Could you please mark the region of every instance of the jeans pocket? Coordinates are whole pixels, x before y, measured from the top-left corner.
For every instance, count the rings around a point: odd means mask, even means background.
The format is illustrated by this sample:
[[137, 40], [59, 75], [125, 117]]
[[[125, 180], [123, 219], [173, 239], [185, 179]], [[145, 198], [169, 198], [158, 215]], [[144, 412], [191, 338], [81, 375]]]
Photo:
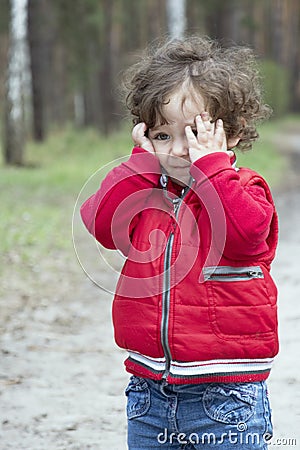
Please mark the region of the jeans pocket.
[[254, 413], [258, 395], [258, 387], [252, 383], [223, 383], [219, 384], [212, 384], [208, 386], [204, 393], [203, 400], [203, 406], [207, 416], [213, 420], [227, 424], [234, 425], [242, 424], [249, 420]]
[[128, 419], [133, 419], [142, 416], [146, 414], [150, 407], [150, 390], [147, 383], [143, 378], [132, 376], [127, 387], [125, 391], [127, 398], [127, 415]]

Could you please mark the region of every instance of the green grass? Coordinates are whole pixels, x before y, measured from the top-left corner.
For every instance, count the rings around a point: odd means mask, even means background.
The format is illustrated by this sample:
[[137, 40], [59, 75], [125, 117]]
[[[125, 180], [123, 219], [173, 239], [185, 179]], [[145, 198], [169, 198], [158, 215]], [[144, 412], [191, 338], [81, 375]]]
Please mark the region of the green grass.
[[291, 131], [299, 133], [300, 125], [300, 116], [287, 116], [283, 119], [270, 121], [258, 128], [260, 139], [256, 142], [255, 142], [251, 151], [237, 154], [238, 158], [238, 165], [252, 168], [261, 174], [273, 188], [280, 186], [284, 178], [285, 171], [288, 165], [288, 161], [285, 153], [285, 149], [280, 148], [278, 141], [278, 136], [287, 136]]
[[[60, 131], [53, 132], [46, 142], [41, 144], [29, 142], [26, 148], [26, 160], [31, 164], [22, 168], [10, 168], [0, 165], [0, 196], [1, 208], [0, 231], [1, 235], [0, 250], [2, 256], [1, 267], [10, 266], [22, 271], [36, 267], [43, 258], [55, 258], [56, 252], [65, 253], [70, 258], [74, 257], [72, 246], [71, 227], [72, 213], [77, 196], [86, 180], [99, 168], [107, 163], [131, 152], [132, 146], [129, 125], [106, 139], [92, 130], [75, 130], [70, 127]], [[260, 128], [261, 141], [255, 145], [254, 150], [238, 157], [239, 166], [249, 166], [262, 173], [273, 186], [279, 185], [286, 162], [274, 145], [274, 137], [278, 129], [278, 122], [270, 122]], [[292, 124], [294, 119], [285, 119], [285, 124]]]
[[65, 257], [73, 257], [71, 230], [71, 222], [73, 210], [77, 196], [85, 182], [93, 172], [110, 161], [130, 152], [131, 143], [129, 130], [123, 130], [107, 140], [92, 130], [76, 131], [71, 128], [53, 133], [45, 143], [41, 144], [29, 142], [26, 148], [26, 156], [27, 166], [19, 168], [0, 166], [0, 197], [1, 207], [0, 230], [1, 237], [0, 246], [1, 261], [0, 272], [4, 270], [7, 265], [22, 267], [22, 274], [26, 268], [37, 268], [42, 259], [49, 257], [55, 259], [57, 252], [65, 252]]

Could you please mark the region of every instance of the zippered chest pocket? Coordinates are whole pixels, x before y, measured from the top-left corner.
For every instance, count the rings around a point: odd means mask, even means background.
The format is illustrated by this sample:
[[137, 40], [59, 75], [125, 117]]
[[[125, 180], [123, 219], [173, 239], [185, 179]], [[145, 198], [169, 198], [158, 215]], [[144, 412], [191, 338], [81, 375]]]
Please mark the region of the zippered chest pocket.
[[205, 267], [203, 270], [204, 280], [228, 282], [237, 281], [246, 281], [258, 278], [260, 279], [265, 277], [260, 266], [237, 267], [225, 266], [218, 266], [216, 267]]
[[205, 267], [203, 270], [203, 276], [208, 296], [208, 302], [210, 321], [216, 335], [225, 339], [250, 338], [262, 339], [265, 335], [266, 338], [277, 329], [277, 310], [276, 305], [277, 289], [268, 271], [260, 266], [246, 266], [242, 267], [220, 266], [215, 267]]

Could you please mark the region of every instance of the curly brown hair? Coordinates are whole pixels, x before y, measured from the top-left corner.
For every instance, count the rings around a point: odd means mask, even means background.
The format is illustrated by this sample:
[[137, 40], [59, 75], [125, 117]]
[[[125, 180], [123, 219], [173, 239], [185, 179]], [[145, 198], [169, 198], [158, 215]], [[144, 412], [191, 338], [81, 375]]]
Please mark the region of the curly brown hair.
[[252, 49], [235, 45], [224, 49], [218, 42], [205, 37], [192, 36], [181, 39], [166, 40], [163, 44], [150, 46], [140, 61], [135, 64], [125, 72], [124, 82], [126, 105], [132, 115], [134, 124], [145, 122], [150, 129], [158, 123], [163, 124], [168, 123], [163, 113], [163, 105], [169, 102], [168, 95], [182, 86], [184, 82], [188, 82], [195, 95], [199, 94], [204, 98], [206, 110], [210, 113], [213, 122], [219, 118], [223, 120], [227, 138], [240, 136], [240, 140], [237, 147], [243, 150], [251, 149], [253, 143], [258, 137], [256, 127], [259, 122], [269, 117], [272, 109], [263, 103], [261, 85], [257, 61]]

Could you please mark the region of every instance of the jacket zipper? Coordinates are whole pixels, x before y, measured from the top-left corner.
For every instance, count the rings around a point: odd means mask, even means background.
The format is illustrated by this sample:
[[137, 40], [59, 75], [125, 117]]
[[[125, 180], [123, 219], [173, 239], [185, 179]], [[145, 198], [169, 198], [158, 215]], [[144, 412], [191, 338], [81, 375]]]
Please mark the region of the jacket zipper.
[[165, 370], [163, 375], [163, 379], [167, 378], [170, 370], [171, 354], [168, 339], [169, 312], [170, 308], [170, 264], [171, 260], [172, 250], [174, 239], [174, 232], [172, 232], [169, 237], [166, 248], [164, 263], [164, 277], [163, 282], [162, 305], [162, 310], [161, 333], [161, 341], [166, 361], [166, 365]]
[[[174, 239], [174, 231], [172, 231], [169, 236], [166, 247], [164, 259], [164, 273], [163, 282], [162, 305], [161, 335], [161, 341], [163, 349], [166, 362], [165, 370], [162, 378], [165, 380], [168, 376], [170, 372], [170, 366], [172, 358], [170, 349], [169, 345], [168, 334], [169, 321], [170, 303], [170, 291], [171, 275], [170, 271], [172, 251], [173, 247]], [[175, 220], [178, 218], [179, 210], [184, 198], [188, 191], [189, 187], [183, 191], [181, 196], [174, 199], [169, 199], [172, 201], [173, 205]]]
[[264, 278], [263, 272], [260, 266], [235, 267], [225, 266], [213, 266], [211, 267], [206, 267], [203, 269], [204, 281], [221, 281], [225, 282], [240, 281], [247, 281], [253, 279], [260, 279]]

